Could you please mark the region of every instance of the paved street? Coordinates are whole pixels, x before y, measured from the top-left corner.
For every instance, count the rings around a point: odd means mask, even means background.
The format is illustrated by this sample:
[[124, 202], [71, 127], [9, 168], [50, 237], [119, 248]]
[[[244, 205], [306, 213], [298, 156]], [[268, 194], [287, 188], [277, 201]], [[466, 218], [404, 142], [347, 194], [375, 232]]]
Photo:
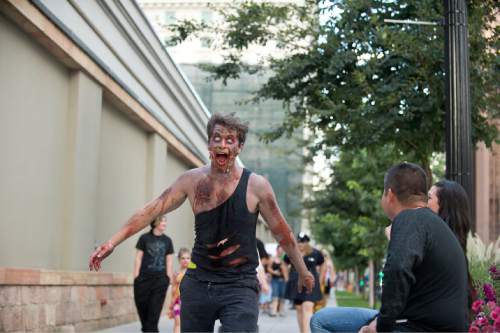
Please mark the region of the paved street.
[[[289, 309], [288, 303], [285, 317], [271, 317], [265, 314], [260, 314], [258, 324], [260, 333], [291, 333], [298, 332], [298, 326], [296, 318], [295, 311]], [[101, 331], [101, 333], [124, 332], [140, 332], [140, 322], [134, 322], [129, 324], [118, 326]], [[166, 318], [166, 316], [162, 316], [159, 327], [160, 332], [173, 332], [173, 321]], [[336, 306], [336, 300], [333, 291], [328, 303], [328, 307]], [[217, 333], [219, 324], [217, 321], [215, 331]]]

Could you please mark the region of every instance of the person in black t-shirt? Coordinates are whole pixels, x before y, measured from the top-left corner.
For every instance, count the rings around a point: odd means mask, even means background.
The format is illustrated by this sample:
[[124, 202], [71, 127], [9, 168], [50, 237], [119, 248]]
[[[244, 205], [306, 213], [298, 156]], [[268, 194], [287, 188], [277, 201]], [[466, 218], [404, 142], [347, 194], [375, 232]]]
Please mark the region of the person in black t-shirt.
[[392, 223], [388, 252], [383, 272], [382, 302], [379, 314], [376, 310], [357, 308], [329, 308], [321, 310], [314, 315], [311, 321], [311, 332], [353, 331], [367, 332], [415, 331], [419, 332], [426, 331], [467, 332], [467, 270], [466, 259], [459, 242], [445, 222], [427, 207], [427, 181], [425, 173], [419, 166], [409, 163], [402, 163], [393, 167], [386, 173], [384, 181], [384, 191], [381, 201], [381, 206]]
[[[298, 275], [293, 264], [290, 271], [285, 293], [285, 298], [293, 301], [295, 306], [300, 333], [305, 333], [309, 332], [309, 322], [314, 310], [314, 302], [318, 301], [322, 299], [322, 295], [320, 287], [319, 269], [324, 262], [324, 258], [322, 254], [319, 250], [313, 248], [309, 243], [310, 239], [308, 235], [302, 232], [297, 235], [297, 239], [301, 253], [303, 256], [303, 260], [307, 268], [311, 273], [314, 276], [315, 282], [311, 293], [302, 292], [298, 292], [296, 286]], [[289, 256], [285, 256], [284, 259], [285, 263], [290, 264]]]
[[141, 235], [137, 243], [136, 248], [137, 249], [134, 268], [134, 299], [140, 319], [143, 332], [158, 332], [158, 323], [168, 287], [172, 276], [172, 262], [174, 250], [172, 240], [163, 233], [166, 227], [166, 220], [165, 216], [161, 216], [151, 223], [151, 228], [150, 232]]

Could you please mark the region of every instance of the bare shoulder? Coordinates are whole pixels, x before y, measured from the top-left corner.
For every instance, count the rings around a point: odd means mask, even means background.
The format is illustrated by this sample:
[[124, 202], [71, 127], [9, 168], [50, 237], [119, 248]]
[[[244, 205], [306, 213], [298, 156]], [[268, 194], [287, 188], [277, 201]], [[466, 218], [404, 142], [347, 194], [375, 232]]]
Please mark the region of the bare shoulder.
[[249, 178], [248, 185], [250, 192], [259, 197], [261, 197], [264, 195], [272, 192], [272, 188], [268, 180], [263, 176], [256, 173], [252, 173]]
[[186, 171], [182, 174], [179, 176], [178, 181], [185, 183], [191, 183], [189, 184], [197, 183], [200, 179], [205, 177], [208, 173], [208, 169], [207, 166], [202, 166], [204, 167], [194, 168]]

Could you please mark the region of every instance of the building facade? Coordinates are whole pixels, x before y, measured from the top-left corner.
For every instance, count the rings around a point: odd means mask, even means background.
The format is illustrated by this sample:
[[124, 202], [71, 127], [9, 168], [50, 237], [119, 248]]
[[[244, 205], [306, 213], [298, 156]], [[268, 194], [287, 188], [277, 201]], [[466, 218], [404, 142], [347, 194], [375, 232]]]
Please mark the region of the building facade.
[[[476, 232], [483, 242], [487, 243], [496, 241], [500, 236], [500, 146], [494, 143], [489, 150], [483, 143], [478, 145], [475, 156], [475, 183], [476, 187], [475, 191], [476, 195], [475, 199], [476, 203], [475, 212]], [[497, 128], [500, 128], [500, 122], [496, 120]]]
[[[206, 127], [210, 114], [182, 72], [163, 47], [140, 8], [133, 0], [110, 1], [84, 0], [4, 0], [0, 4], [0, 165], [0, 331], [89, 331], [137, 320], [132, 293], [132, 275], [137, 235], [120, 245], [98, 273], [88, 271], [88, 259], [95, 246], [108, 239], [134, 211], [159, 194], [184, 171], [208, 163]], [[173, 240], [175, 249], [192, 246], [194, 239], [194, 218], [188, 202], [167, 216], [167, 233]], [[267, 230], [260, 224], [258, 233], [264, 235]]]

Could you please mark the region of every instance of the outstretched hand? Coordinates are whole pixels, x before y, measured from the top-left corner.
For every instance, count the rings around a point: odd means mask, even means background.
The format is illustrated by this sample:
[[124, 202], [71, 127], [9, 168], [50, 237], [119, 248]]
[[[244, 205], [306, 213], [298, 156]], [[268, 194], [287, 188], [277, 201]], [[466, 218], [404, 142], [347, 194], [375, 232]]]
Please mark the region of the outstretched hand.
[[299, 293], [302, 292], [302, 291], [304, 287], [309, 295], [312, 291], [315, 283], [313, 275], [308, 271], [307, 272], [307, 273], [299, 275], [298, 284], [298, 289]]
[[91, 271], [93, 270], [97, 271], [100, 270], [102, 261], [113, 252], [114, 247], [112, 243], [109, 241], [101, 245], [94, 251], [90, 257], [89, 264], [89, 268]]

